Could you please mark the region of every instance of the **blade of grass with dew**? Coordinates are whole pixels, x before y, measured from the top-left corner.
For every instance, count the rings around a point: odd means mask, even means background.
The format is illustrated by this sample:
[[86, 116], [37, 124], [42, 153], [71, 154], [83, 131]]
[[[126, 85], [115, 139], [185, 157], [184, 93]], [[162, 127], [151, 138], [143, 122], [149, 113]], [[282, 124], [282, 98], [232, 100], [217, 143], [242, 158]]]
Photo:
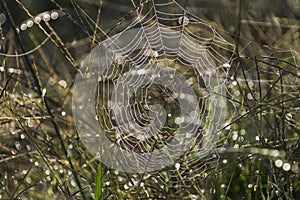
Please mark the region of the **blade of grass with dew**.
[[97, 169], [96, 181], [95, 196], [95, 200], [101, 200], [102, 198], [102, 167], [101, 162], [100, 162]]

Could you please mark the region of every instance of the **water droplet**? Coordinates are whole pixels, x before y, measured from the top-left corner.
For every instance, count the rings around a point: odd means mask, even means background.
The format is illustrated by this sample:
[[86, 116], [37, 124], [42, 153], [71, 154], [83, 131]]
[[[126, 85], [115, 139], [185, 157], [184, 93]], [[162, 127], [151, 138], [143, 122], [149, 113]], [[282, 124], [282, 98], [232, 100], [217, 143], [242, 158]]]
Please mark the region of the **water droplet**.
[[20, 150], [22, 146], [21, 145], [19, 142], [16, 142], [15, 145], [17, 150]]
[[56, 20], [59, 16], [58, 12], [52, 12], [51, 14], [51, 18], [52, 20]]
[[39, 163], [38, 162], [34, 162], [35, 167], [36, 166], [39, 166]]
[[26, 24], [22, 24], [20, 27], [21, 30], [23, 31], [27, 29], [27, 25]]
[[23, 134], [21, 134], [20, 137], [21, 139], [25, 139], [25, 135]]
[[238, 133], [236, 132], [234, 132], [232, 138], [234, 141], [238, 139]]
[[179, 17], [178, 22], [180, 25], [187, 26], [189, 23], [189, 18], [186, 16], [181, 17], [183, 16]]
[[224, 63], [222, 66], [225, 68], [230, 68], [232, 66], [228, 63]]
[[0, 25], [4, 24], [6, 20], [6, 17], [4, 13], [1, 13], [0, 16]]
[[36, 16], [38, 17], [35, 17], [34, 22], [36, 23], [40, 23], [41, 21], [42, 20], [40, 16]]
[[175, 123], [179, 125], [183, 123], [184, 121], [184, 117], [176, 117], [175, 119]]
[[30, 184], [32, 183], [32, 179], [29, 177], [27, 177], [26, 180], [27, 183]]
[[246, 133], [247, 132], [243, 129], [241, 129], [240, 132], [241, 135], [245, 135]]
[[283, 161], [279, 159], [275, 161], [276, 168], [277, 167], [279, 168], [282, 167], [283, 163]]
[[42, 91], [42, 96], [44, 97], [47, 91], [45, 87]]
[[180, 163], [176, 163], [175, 165], [175, 169], [178, 170], [179, 170], [180, 166]]
[[242, 143], [243, 141], [244, 143], [244, 137], [243, 136], [239, 136], [238, 139], [238, 141]]
[[26, 24], [28, 28], [29, 27], [32, 27], [34, 23], [33, 22], [32, 20], [28, 20]]
[[64, 116], [66, 116], [66, 112], [64, 111], [62, 111], [61, 115]]
[[61, 80], [58, 82], [59, 84], [60, 85], [64, 88], [68, 87], [67, 86], [67, 82], [65, 80]]
[[50, 175], [50, 170], [47, 169], [45, 172], [46, 175]]
[[286, 114], [286, 119], [288, 120], [292, 120], [293, 117], [291, 113], [287, 113], [289, 114]]
[[43, 15], [43, 20], [45, 21], [49, 21], [51, 17], [48, 13], [47, 13]]
[[249, 93], [248, 92], [247, 97], [249, 100], [253, 100], [253, 97], [251, 93]]
[[126, 190], [130, 189], [129, 188], [129, 187], [126, 183], [124, 186], [125, 191]]
[[30, 145], [26, 145], [26, 149], [29, 151], [31, 151], [31, 146]]
[[253, 187], [253, 184], [248, 184], [248, 187], [249, 189]]
[[284, 171], [289, 171], [291, 169], [291, 165], [288, 163], [284, 163], [282, 167]]
[[254, 84], [252, 80], [251, 79], [248, 83], [249, 87], [252, 88], [254, 87]]
[[240, 96], [240, 91], [236, 90], [234, 92], [235, 97], [236, 96]]
[[8, 68], [8, 72], [10, 73], [14, 73], [14, 68]]
[[225, 158], [222, 162], [225, 164], [228, 162], [227, 158], [226, 160]]

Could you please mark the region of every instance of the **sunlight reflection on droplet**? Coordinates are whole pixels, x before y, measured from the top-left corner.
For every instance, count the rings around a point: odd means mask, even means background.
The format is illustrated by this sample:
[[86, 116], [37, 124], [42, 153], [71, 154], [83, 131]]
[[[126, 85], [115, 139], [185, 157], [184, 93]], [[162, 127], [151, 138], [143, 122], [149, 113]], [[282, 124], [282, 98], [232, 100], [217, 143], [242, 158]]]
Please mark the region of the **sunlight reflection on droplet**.
[[33, 22], [32, 20], [28, 20], [26, 24], [28, 28], [29, 27], [32, 27], [34, 23]]
[[49, 21], [51, 17], [49, 17], [51, 16], [47, 13], [43, 15], [43, 20], [45, 21]]
[[26, 180], [27, 183], [30, 184], [32, 183], [32, 179], [29, 177], [27, 177]]
[[189, 18], [186, 16], [181, 17], [183, 16], [179, 17], [178, 22], [180, 25], [187, 26], [189, 23]]
[[291, 165], [288, 163], [284, 163], [282, 167], [284, 171], [289, 171], [291, 169]]
[[260, 137], [258, 136], [256, 136], [255, 139], [256, 141], [260, 141]]
[[232, 66], [228, 63], [225, 63], [221, 66], [225, 68], [230, 68]]
[[76, 182], [73, 180], [71, 180], [71, 185], [74, 187], [76, 187]]
[[248, 92], [247, 97], [249, 100], [253, 100], [253, 97], [251, 93], [249, 93]]
[[60, 15], [56, 12], [52, 12], [51, 15], [51, 19], [56, 20], [59, 16]]
[[184, 121], [184, 117], [176, 117], [175, 119], [175, 123], [178, 124], [178, 125], [183, 123]]
[[129, 188], [129, 187], [126, 183], [124, 186], [125, 191], [126, 190], [130, 189]]
[[68, 87], [67, 86], [67, 82], [65, 80], [61, 80], [58, 82], [59, 84], [60, 85], [64, 88]]
[[4, 13], [0, 13], [0, 25], [4, 24], [6, 20], [6, 17]]
[[15, 145], [17, 150], [20, 150], [21, 148], [21, 144], [18, 142], [16, 142]]
[[251, 79], [248, 83], [249, 87], [252, 88], [254, 87], [254, 84], [252, 80]]
[[238, 139], [238, 132], [235, 131], [232, 136], [232, 138], [234, 141]]
[[22, 24], [20, 27], [20, 29], [24, 31], [25, 30], [27, 29], [27, 25], [26, 24]]
[[47, 90], [44, 88], [42, 91], [42, 95], [44, 98], [45, 95]]
[[283, 161], [279, 159], [275, 161], [276, 168], [277, 167], [279, 168], [282, 167], [283, 163]]
[[26, 149], [29, 151], [31, 151], [31, 146], [30, 145], [26, 145]]
[[180, 164], [178, 163], [175, 164], [175, 169], [178, 170], [179, 170], [180, 166]]
[[228, 162], [227, 158], [226, 160], [225, 158], [222, 162], [225, 164]]
[[40, 23], [42, 19], [40, 18], [42, 17], [37, 16], [36, 18], [35, 16], [34, 22], [36, 23]]

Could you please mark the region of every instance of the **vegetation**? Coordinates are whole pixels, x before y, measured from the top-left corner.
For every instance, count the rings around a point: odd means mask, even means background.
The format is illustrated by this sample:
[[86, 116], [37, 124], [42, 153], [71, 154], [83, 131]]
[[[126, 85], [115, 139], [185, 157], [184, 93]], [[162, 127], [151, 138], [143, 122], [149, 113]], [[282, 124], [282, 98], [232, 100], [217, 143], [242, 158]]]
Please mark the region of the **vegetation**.
[[[191, 152], [186, 152], [176, 164], [153, 172], [137, 173], [129, 173], [114, 169], [102, 163], [82, 141], [74, 123], [72, 108], [72, 96], [75, 77], [80, 71], [81, 64], [88, 54], [102, 42], [125, 30], [136, 17], [141, 8], [150, 9], [152, 1], [144, 1], [142, 6], [138, 0], [127, 1], [119, 0], [0, 0], [0, 199], [202, 199], [300, 199], [300, 149], [299, 145], [300, 125], [300, 2], [296, 0], [260, 0], [233, 1], [223, 0], [176, 1], [185, 9], [213, 27], [215, 31], [228, 41], [228, 48], [222, 44], [214, 49], [230, 60], [220, 67], [220, 75], [224, 80], [224, 96], [226, 103], [225, 122], [216, 134], [218, 138], [211, 151], [196, 162], [183, 162], [185, 158], [194, 158]], [[176, 101], [164, 102], [164, 96], [160, 93], [160, 88], [156, 87], [152, 90], [157, 102], [162, 101], [176, 114]], [[177, 65], [178, 71], [200, 81], [196, 74], [191, 73], [182, 65]], [[208, 34], [197, 25], [188, 29], [197, 35]], [[99, 112], [97, 117], [100, 125], [110, 116]], [[203, 115], [209, 116], [203, 120], [211, 121], [209, 111], [204, 111]], [[176, 12], [175, 8], [170, 5], [168, 12]], [[100, 91], [104, 98], [109, 98], [104, 91]], [[183, 18], [179, 24], [186, 23]], [[151, 54], [149, 60], [156, 56]]]

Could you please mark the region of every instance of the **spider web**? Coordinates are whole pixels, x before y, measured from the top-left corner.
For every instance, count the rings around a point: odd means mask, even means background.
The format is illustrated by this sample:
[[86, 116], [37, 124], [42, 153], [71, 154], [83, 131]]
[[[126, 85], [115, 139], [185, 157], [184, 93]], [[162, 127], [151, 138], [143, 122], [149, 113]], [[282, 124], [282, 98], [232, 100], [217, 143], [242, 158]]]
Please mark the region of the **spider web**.
[[[146, 1], [138, 4], [132, 1], [133, 10], [129, 11], [130, 17], [119, 21], [116, 26], [107, 31], [97, 26], [101, 40], [97, 40], [98, 44], [86, 57], [78, 55], [79, 59], [73, 60], [66, 41], [61, 44], [56, 34], [65, 39], [63, 31], [39, 28], [39, 32], [46, 33], [30, 50], [17, 55], [12, 46], [8, 50], [9, 54], [0, 52], [7, 57], [6, 63], [11, 56], [14, 64], [27, 55], [39, 55], [45, 44], [51, 42], [60, 49], [57, 53], [68, 60], [74, 68], [78, 67], [78, 60], [83, 60], [80, 65], [80, 81], [75, 82], [73, 100], [77, 114], [75, 120], [80, 137], [88, 150], [94, 154], [105, 155], [111, 159], [103, 162], [113, 168], [129, 167], [118, 171], [148, 173], [140, 175], [132, 175], [134, 179], [123, 185], [135, 185], [142, 187], [154, 181], [161, 188], [156, 188], [159, 192], [168, 187], [181, 188], [192, 188], [199, 194], [204, 193], [198, 185], [199, 181], [216, 172], [220, 165], [227, 162], [223, 157], [225, 153], [245, 152], [245, 155], [258, 154], [273, 156], [285, 160], [284, 154], [277, 156], [284, 151], [254, 148], [259, 143], [265, 144], [272, 136], [263, 132], [260, 123], [244, 121], [248, 124], [255, 123], [257, 134], [247, 136], [248, 130], [239, 127], [235, 128], [237, 122], [241, 122], [249, 116], [273, 115], [274, 110], [279, 109], [288, 115], [281, 114], [280, 118], [288, 119], [288, 124], [297, 128], [298, 91], [299, 75], [297, 71], [299, 67], [291, 62], [277, 58], [295, 57], [299, 52], [263, 46], [248, 40], [243, 40], [242, 49], [238, 49], [236, 45], [226, 40], [219, 33], [211, 24], [198, 18], [185, 10], [175, 1]], [[39, 14], [17, 27], [24, 42], [34, 40], [26, 35], [31, 27], [30, 21], [39, 16], [42, 21], [51, 23], [57, 19], [53, 13], [66, 18], [79, 26], [82, 32], [89, 31], [87, 26], [82, 25], [81, 18], [68, 15], [69, 9], [63, 12], [55, 10]], [[1, 71], [21, 75], [27, 82], [22, 83], [23, 88], [34, 84], [34, 80], [28, 74], [28, 69], [2, 68]], [[99, 152], [99, 143], [104, 136], [114, 146], [124, 150], [111, 152], [109, 148], [101, 147]], [[167, 147], [167, 153], [176, 156], [170, 159], [166, 156], [158, 159], [151, 159], [155, 151]], [[48, 88], [43, 91], [52, 96], [58, 95], [67, 96], [63, 91]], [[260, 70], [253, 63], [253, 56], [248, 49], [258, 49], [257, 55], [267, 55], [256, 58], [256, 62], [260, 64]], [[48, 69], [41, 76], [41, 82], [53, 85], [53, 80], [47, 75]], [[82, 8], [76, 7], [82, 16], [87, 18], [86, 23], [96, 24]], [[131, 160], [127, 152], [133, 152], [138, 154], [149, 153], [148, 157], [135, 157]], [[86, 93], [83, 86], [91, 79], [94, 84]], [[291, 137], [282, 131], [279, 135], [280, 140]], [[58, 70], [63, 80], [72, 79]], [[66, 83], [62, 81], [58, 84], [65, 89]], [[85, 101], [90, 101], [92, 106], [85, 107]], [[276, 93], [280, 93], [280, 101], [276, 101]], [[50, 55], [55, 55], [48, 48], [46, 52]], [[136, 163], [131, 165], [123, 164], [130, 161]], [[288, 98], [287, 94], [293, 94], [297, 96]], [[268, 125], [275, 122], [266, 120]], [[271, 88], [263, 87], [270, 84]], [[280, 124], [281, 128], [288, 125]], [[104, 131], [99, 134], [99, 128]], [[271, 109], [275, 105], [280, 107]], [[272, 130], [271, 126], [265, 130]], [[93, 38], [89, 32], [88, 37]], [[93, 122], [98, 123], [94, 127]], [[122, 31], [113, 30], [118, 28]], [[284, 107], [285, 102], [288, 106]]]
[[[157, 165], [158, 169], [165, 165], [170, 166], [177, 159], [176, 166], [184, 166], [188, 169], [197, 168], [197, 164], [204, 157], [211, 153], [218, 140], [217, 136], [224, 122], [225, 104], [224, 97], [225, 93], [226, 73], [223, 68], [229, 65], [234, 50], [234, 46], [221, 37], [212, 26], [184, 11], [176, 2], [160, 3], [147, 2], [141, 5], [136, 10], [137, 15], [129, 26], [120, 33], [107, 39], [86, 58], [82, 63], [84, 75], [84, 79], [79, 75], [79, 83], [92, 76], [99, 81], [97, 94], [100, 94], [96, 101], [98, 111], [97, 115], [101, 120], [101, 127], [109, 136], [110, 140], [130, 152], [135, 151], [142, 153], [151, 152], [140, 163], [138, 159], [132, 168], [121, 166], [129, 172], [139, 172], [152, 171], [157, 168], [148, 167]], [[92, 146], [95, 137], [99, 135], [97, 130], [92, 138], [90, 131], [86, 134], [88, 127], [83, 125], [92, 113], [92, 108], [86, 110], [84, 116], [80, 111], [78, 122], [80, 127], [78, 130], [87, 145]], [[83, 105], [94, 94], [84, 93], [86, 87], [78, 86], [74, 86], [76, 92], [73, 96], [73, 104]], [[100, 156], [105, 164], [109, 163], [113, 166], [130, 162], [129, 158], [124, 160], [120, 159], [122, 153], [126, 154], [126, 151], [113, 151], [109, 158], [113, 155], [122, 161], [113, 160], [112, 162], [103, 158], [102, 153], [106, 155], [109, 149], [104, 149]], [[177, 158], [171, 160], [163, 156], [157, 159], [157, 155], [162, 155], [164, 151]], [[158, 151], [156, 155], [152, 152], [166, 145], [168, 150]], [[193, 28], [198, 29], [198, 33], [192, 32]], [[184, 161], [180, 161], [179, 156], [185, 157]], [[168, 12], [172, 6], [172, 13]], [[103, 143], [108, 143], [103, 138]], [[179, 141], [183, 139], [188, 141]]]
[[[100, 44], [107, 50], [92, 52], [91, 56], [81, 64], [85, 66], [92, 66], [104, 59], [109, 67], [104, 69], [90, 68], [87, 73], [97, 71], [98, 79], [98, 94], [106, 94], [97, 98], [98, 117], [103, 118], [100, 124], [106, 135], [117, 146], [131, 152], [146, 153], [151, 152], [149, 157], [143, 158], [133, 156], [137, 163], [130, 166], [123, 164], [132, 162], [127, 154], [118, 153], [107, 154], [109, 149], [100, 150], [100, 158], [108, 155], [112, 161], [102, 160], [105, 164], [113, 162], [112, 167], [118, 169], [122, 165], [121, 171], [138, 172], [142, 173], [167, 166], [168, 168], [150, 177], [162, 187], [188, 188], [192, 185], [196, 184], [196, 180], [203, 179], [216, 168], [221, 153], [234, 151], [242, 146], [244, 138], [245, 130], [240, 130], [240, 134], [233, 133], [233, 141], [238, 136], [239, 144], [227, 149], [221, 146], [227, 143], [229, 134], [226, 134], [226, 130], [230, 130], [230, 125], [235, 121], [257, 109], [257, 107], [247, 109], [239, 116], [231, 122], [243, 100], [236, 100], [237, 93], [230, 93], [237, 82], [229, 69], [237, 58], [239, 67], [243, 67], [247, 62], [246, 56], [241, 58], [234, 44], [227, 41], [216, 31], [214, 27], [184, 10], [176, 1], [148, 1], [138, 4], [133, 3], [136, 14], [124, 29], [113, 37], [108, 36], [104, 30], [99, 30], [108, 38]], [[198, 106], [190, 102], [192, 110], [188, 107], [184, 107], [175, 99], [180, 99], [180, 95], [188, 96], [183, 89], [179, 94], [162, 85], [175, 83], [167, 81], [175, 77], [175, 70], [185, 77], [189, 87], [196, 91]], [[183, 135], [182, 140], [190, 137], [190, 131], [194, 140], [185, 144], [191, 145], [182, 152], [182, 144], [168, 146], [168, 153], [178, 150], [176, 159], [169, 160], [165, 157], [158, 159], [153, 151], [164, 147], [173, 139], [174, 135]], [[247, 78], [249, 72], [242, 70], [243, 78], [237, 81], [249, 89], [246, 95], [249, 100], [262, 100], [268, 96], [268, 91], [263, 97], [261, 90], [258, 97], [251, 88], [260, 87], [260, 77], [258, 77], [258, 83]], [[255, 148], [246, 149], [239, 152], [260, 154], [277, 157], [279, 152], [270, 150], [266, 152]], [[181, 126], [191, 126], [191, 129], [176, 132]], [[161, 76], [166, 80], [157, 84], [153, 80]], [[188, 120], [188, 116], [182, 113], [192, 113], [196, 119]], [[163, 71], [173, 69], [173, 75], [167, 76]], [[248, 42], [241, 51], [245, 50], [255, 44]], [[265, 51], [274, 54], [274, 49], [266, 47]], [[264, 140], [261, 132], [254, 138]], [[143, 177], [139, 179], [147, 182], [147, 178]], [[138, 32], [129, 32], [138, 28]], [[290, 53], [282, 49], [281, 53]], [[268, 62], [266, 57], [261, 62]], [[100, 57], [106, 52], [106, 57]], [[222, 163], [228, 163], [225, 158]], [[85, 144], [92, 144], [90, 140]], [[199, 195], [204, 191], [198, 191]], [[119, 158], [125, 156], [124, 160]]]

